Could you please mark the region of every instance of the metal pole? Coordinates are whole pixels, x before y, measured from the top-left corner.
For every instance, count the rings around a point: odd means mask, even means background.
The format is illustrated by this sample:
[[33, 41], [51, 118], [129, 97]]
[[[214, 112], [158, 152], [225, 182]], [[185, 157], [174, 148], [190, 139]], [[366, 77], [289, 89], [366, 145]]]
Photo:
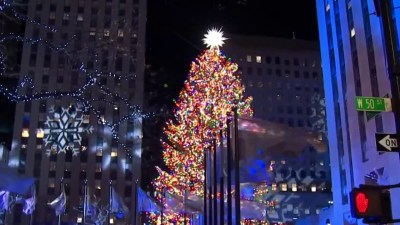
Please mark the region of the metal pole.
[[212, 186], [212, 180], [213, 168], [211, 156], [211, 147], [208, 149], [209, 153], [208, 157], [210, 160], [210, 164], [209, 168], [210, 168], [209, 174], [210, 176], [209, 193], [208, 203], [209, 205], [209, 225], [213, 225], [213, 213], [212, 215], [213, 210], [212, 199], [213, 195]]
[[207, 225], [207, 150], [205, 150], [204, 153], [204, 185], [203, 190], [204, 188], [203, 203], [203, 213], [204, 217], [203, 219], [204, 225]]
[[240, 225], [241, 218], [240, 199], [240, 176], [239, 169], [240, 154], [239, 147], [238, 126], [238, 119], [237, 108], [235, 108], [234, 111], [234, 139], [235, 159], [235, 211], [236, 225]]
[[86, 217], [87, 211], [86, 213], [87, 209], [87, 179], [85, 179], [84, 182], [84, 204], [83, 209], [84, 207], [83, 213], [83, 217], [82, 219], [83, 225], [86, 225]]
[[220, 176], [220, 191], [221, 195], [220, 200], [220, 225], [224, 225], [225, 224], [224, 211], [224, 205], [225, 207], [224, 200], [224, 160], [223, 141], [223, 134], [221, 129], [219, 136], [220, 144], [220, 161], [221, 165], [220, 167], [221, 171]]
[[186, 216], [187, 218], [186, 209], [186, 202], [187, 194], [187, 190], [185, 190], [184, 193], [183, 200], [184, 214], [184, 225], [188, 224], [187, 223], [187, 221]]
[[213, 165], [214, 169], [213, 174], [213, 180], [214, 185], [213, 189], [214, 193], [214, 214], [214, 225], [217, 225], [218, 223], [218, 206], [217, 191], [218, 187], [217, 180], [217, 148], [216, 141], [214, 138], [213, 143]]
[[230, 119], [228, 119], [227, 122], [227, 167], [227, 218], [227, 225], [232, 225], [232, 198], [231, 194], [232, 190], [231, 187], [231, 173], [232, 167], [231, 144], [231, 139], [230, 134], [231, 136], [230, 127]]
[[112, 180], [109, 180], [109, 210], [107, 220], [108, 218], [108, 224], [110, 225], [111, 216], [112, 210]]
[[[60, 192], [62, 195], [63, 189], [63, 178], [62, 176], [60, 183]], [[61, 225], [61, 215], [58, 215], [58, 225]]]
[[165, 188], [162, 188], [162, 192], [161, 195], [162, 193], [161, 202], [161, 216], [160, 221], [161, 225], [163, 224], [164, 210], [163, 212], [164, 208], [165, 194]]
[[134, 208], [134, 225], [138, 224], [137, 223], [137, 219], [138, 209], [137, 204], [138, 206], [138, 179], [135, 180], [135, 186], [134, 184], [135, 189], [135, 193]]

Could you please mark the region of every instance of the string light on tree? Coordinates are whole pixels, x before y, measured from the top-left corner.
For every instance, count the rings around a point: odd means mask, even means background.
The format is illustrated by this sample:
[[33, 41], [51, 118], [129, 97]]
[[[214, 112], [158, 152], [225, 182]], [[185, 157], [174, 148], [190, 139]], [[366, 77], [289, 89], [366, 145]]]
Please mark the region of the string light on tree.
[[[164, 129], [164, 133], [165, 137], [162, 141], [164, 150], [163, 157], [166, 164], [171, 172], [168, 173], [159, 169], [159, 176], [153, 182], [159, 194], [164, 190], [171, 194], [182, 197], [185, 190], [187, 190], [189, 195], [203, 196], [204, 168], [204, 151], [211, 147], [212, 139], [216, 138], [221, 129], [226, 128], [226, 121], [234, 115], [232, 113], [236, 108], [239, 115], [252, 116], [252, 110], [250, 106], [252, 98], [244, 98], [244, 88], [239, 77], [235, 74], [239, 66], [225, 56], [219, 49], [223, 45], [225, 38], [222, 31], [214, 28], [208, 31], [203, 40], [208, 49], [202, 52], [191, 64], [189, 75], [183, 87], [175, 104], [174, 119], [168, 121]], [[179, 215], [170, 215], [176, 220]], [[165, 223], [171, 223], [171, 221]]]

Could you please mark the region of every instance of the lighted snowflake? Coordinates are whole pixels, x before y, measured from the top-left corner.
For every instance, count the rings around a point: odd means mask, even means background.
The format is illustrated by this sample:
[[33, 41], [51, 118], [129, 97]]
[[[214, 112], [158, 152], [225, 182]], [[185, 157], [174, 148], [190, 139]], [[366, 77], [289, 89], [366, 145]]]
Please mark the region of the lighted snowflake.
[[325, 138], [327, 130], [326, 125], [326, 119], [325, 104], [325, 100], [320, 94], [316, 93], [312, 96], [311, 95], [312, 111], [310, 117], [310, 121], [312, 126], [312, 130], [318, 132], [319, 132], [324, 135]]
[[80, 150], [82, 138], [82, 134], [85, 133], [89, 134], [93, 132], [93, 127], [88, 125], [84, 120], [84, 116], [82, 112], [79, 108], [75, 108], [73, 105], [68, 108], [61, 107], [56, 109], [55, 110], [53, 106], [49, 111], [52, 116], [48, 116], [45, 123], [44, 136], [44, 141], [47, 148], [46, 152], [49, 156], [53, 150], [59, 153], [64, 153], [68, 150], [72, 151], [74, 156], [78, 155]]

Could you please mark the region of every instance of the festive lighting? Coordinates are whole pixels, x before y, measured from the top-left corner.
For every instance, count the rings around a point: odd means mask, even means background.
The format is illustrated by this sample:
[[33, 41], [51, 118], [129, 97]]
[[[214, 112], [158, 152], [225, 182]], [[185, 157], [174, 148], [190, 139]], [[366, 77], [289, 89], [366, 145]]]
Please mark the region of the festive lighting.
[[[211, 148], [213, 140], [219, 141], [217, 137], [221, 130], [225, 130], [227, 120], [232, 119], [234, 109], [240, 115], [252, 116], [252, 110], [250, 106], [252, 98], [243, 99], [244, 89], [239, 77], [234, 73], [238, 70], [238, 65], [234, 63], [221, 52], [218, 47], [223, 44], [222, 32], [217, 30], [213, 29], [206, 36], [207, 43], [211, 48], [203, 52], [192, 62], [188, 78], [184, 83], [184, 87], [175, 103], [174, 119], [168, 121], [164, 129], [165, 139], [162, 140], [164, 150], [163, 155], [164, 161], [172, 173], [168, 173], [158, 168], [159, 176], [153, 182], [158, 193], [165, 191], [173, 195], [182, 196], [186, 189], [191, 195], [203, 196], [204, 169], [204, 151]], [[166, 213], [166, 217], [175, 220], [182, 221], [182, 216], [175, 213]], [[162, 200], [162, 195], [158, 194], [157, 198]]]
[[218, 30], [215, 28], [211, 28], [213, 29], [208, 30], [208, 32], [203, 40], [207, 47], [212, 48], [217, 48], [222, 47], [223, 43], [224, 45], [224, 41], [227, 38], [223, 37], [223, 32], [220, 30], [222, 29]]
[[[11, 88], [4, 85], [0, 85], [0, 95], [4, 96], [9, 100], [15, 102], [29, 102], [41, 100], [57, 99], [66, 98], [73, 99], [78, 106], [81, 107], [84, 114], [92, 115], [104, 124], [105, 129], [109, 130], [112, 138], [125, 150], [127, 158], [131, 158], [138, 153], [133, 151], [131, 147], [126, 146], [125, 139], [120, 141], [121, 138], [118, 133], [121, 125], [130, 121], [142, 121], [140, 120], [154, 115], [151, 113], [143, 113], [141, 109], [138, 105], [133, 105], [127, 94], [117, 90], [112, 90], [100, 81], [108, 78], [112, 78], [116, 82], [120, 83], [127, 82], [136, 78], [136, 74], [129, 74], [125, 75], [104, 71], [100, 66], [100, 51], [103, 49], [88, 49], [86, 54], [76, 54], [82, 49], [73, 49], [72, 44], [76, 39], [75, 34], [69, 39], [59, 44], [55, 44], [51, 41], [38, 37], [24, 37], [10, 33], [11, 34], [3, 34], [0, 34], [0, 44], [4, 44], [10, 42], [20, 42], [38, 46], [57, 54], [65, 60], [71, 68], [63, 70], [65, 72], [78, 71], [78, 75], [86, 81], [71, 90], [64, 91], [58, 90], [49, 91], [36, 88], [33, 81], [34, 75], [26, 75], [22, 77], [19, 83], [15, 88]], [[0, 1], [0, 13], [8, 16], [10, 15], [19, 20], [47, 29], [48, 32], [57, 33], [61, 32], [51, 26], [43, 24], [28, 17], [19, 12], [20, 3], [12, 0]], [[97, 102], [101, 102], [103, 106], [112, 108], [119, 113], [114, 113], [113, 119], [104, 119], [103, 113], [99, 110]], [[0, 53], [0, 76], [6, 75], [5, 51], [1, 48]], [[95, 96], [91, 97], [91, 90], [95, 90], [103, 97]], [[91, 59], [94, 63], [90, 70], [88, 67], [87, 59]], [[103, 47], [108, 43], [102, 43]]]

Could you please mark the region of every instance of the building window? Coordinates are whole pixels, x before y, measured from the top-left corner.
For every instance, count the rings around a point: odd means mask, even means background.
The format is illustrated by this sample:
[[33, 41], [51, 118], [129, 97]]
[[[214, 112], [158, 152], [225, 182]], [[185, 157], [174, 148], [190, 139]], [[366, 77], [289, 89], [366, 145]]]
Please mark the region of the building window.
[[281, 62], [280, 58], [279, 57], [275, 57], [275, 64], [279, 65]]
[[248, 61], [246, 62], [251, 62], [252, 60], [252, 59], [251, 55], [247, 55], [246, 60]]
[[283, 191], [287, 191], [288, 189], [287, 184], [286, 183], [282, 183], [281, 186], [281, 190]]
[[256, 61], [257, 63], [261, 63], [262, 61], [262, 60], [261, 56], [256, 56]]
[[352, 38], [353, 37], [355, 36], [355, 28], [352, 28], [350, 33]]
[[29, 136], [29, 129], [28, 128], [24, 128], [22, 131], [22, 132], [21, 136], [25, 138], [28, 138]]
[[316, 192], [317, 190], [317, 188], [315, 184], [312, 184], [311, 187], [311, 192]]
[[274, 191], [278, 190], [277, 189], [277, 184], [275, 183], [274, 182], [271, 186], [271, 190]]
[[104, 35], [105, 37], [109, 37], [110, 35], [110, 31], [107, 29], [104, 30]]

